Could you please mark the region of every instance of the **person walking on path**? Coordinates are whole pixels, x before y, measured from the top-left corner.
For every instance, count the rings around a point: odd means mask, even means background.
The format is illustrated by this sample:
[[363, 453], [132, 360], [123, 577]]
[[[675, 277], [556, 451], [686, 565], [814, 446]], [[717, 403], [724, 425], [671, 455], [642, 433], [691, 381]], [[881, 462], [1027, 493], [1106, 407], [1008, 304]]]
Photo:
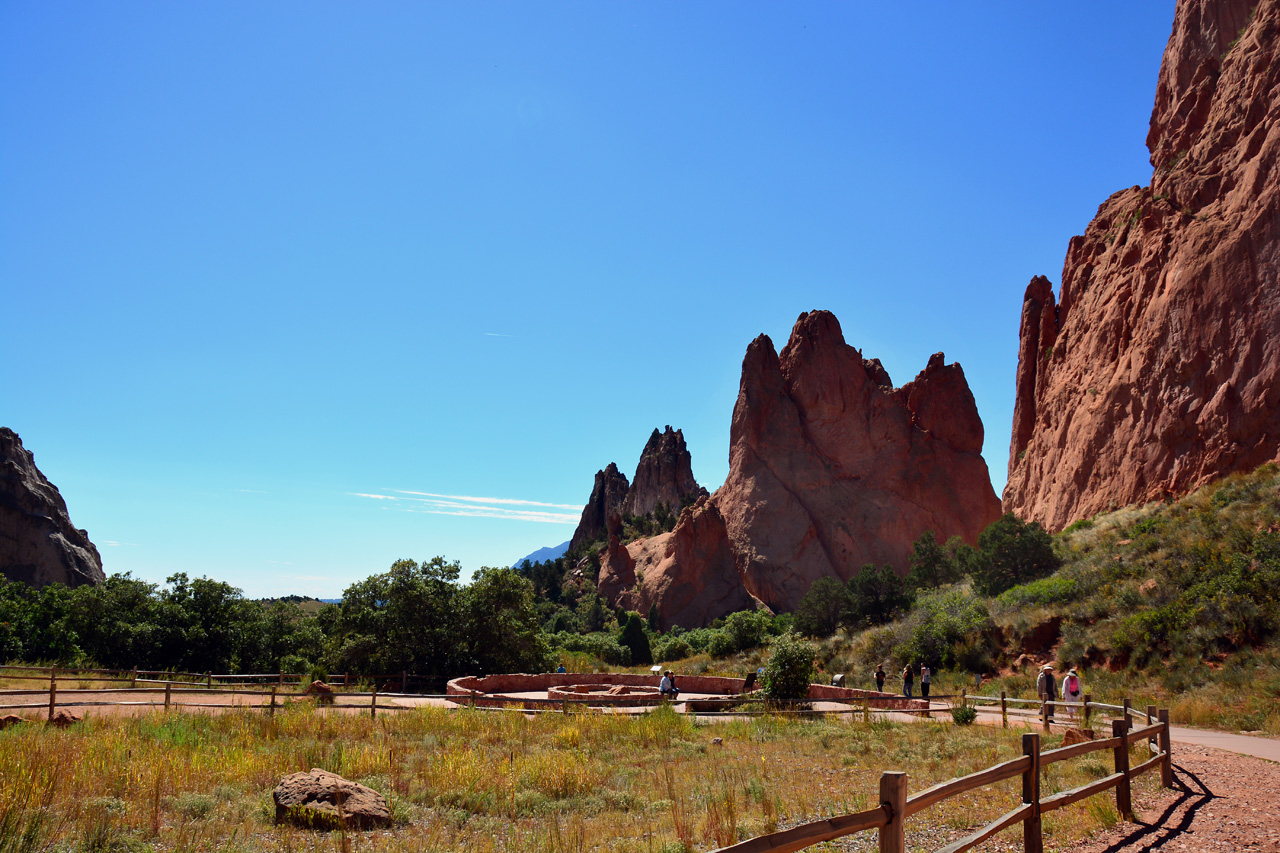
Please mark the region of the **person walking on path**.
[[1077, 717], [1077, 712], [1080, 704], [1082, 693], [1082, 683], [1075, 668], [1071, 668], [1063, 681], [1063, 695], [1068, 707], [1069, 714], [1073, 722]]
[[[1037, 682], [1037, 695], [1042, 702], [1053, 703], [1057, 698], [1057, 685], [1053, 673], [1053, 668], [1051, 664], [1045, 664], [1041, 669]], [[1053, 719], [1053, 704], [1048, 704], [1045, 711], [1046, 719]]]
[[877, 665], [874, 676], [877, 692], [883, 692], [885, 681], [887, 676], [882, 665]]
[[930, 694], [930, 687], [931, 671], [927, 665], [922, 665], [920, 673], [920, 685], [922, 698], [928, 699]]
[[913, 688], [914, 677], [914, 673], [909, 663], [904, 669], [902, 673], [903, 687], [903, 695], [906, 697], [911, 697]]

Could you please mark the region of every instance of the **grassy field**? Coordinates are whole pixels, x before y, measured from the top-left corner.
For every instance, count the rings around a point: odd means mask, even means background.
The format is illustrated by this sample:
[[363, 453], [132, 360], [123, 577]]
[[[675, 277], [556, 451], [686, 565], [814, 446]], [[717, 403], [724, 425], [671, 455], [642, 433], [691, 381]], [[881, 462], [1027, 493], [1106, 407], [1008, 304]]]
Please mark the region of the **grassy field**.
[[[881, 770], [907, 770], [910, 791], [1020, 755], [1019, 731], [940, 723], [856, 722], [767, 717], [705, 725], [663, 709], [637, 718], [598, 714], [539, 715], [425, 708], [377, 718], [327, 713], [305, 705], [270, 717], [257, 711], [214, 715], [158, 713], [134, 718], [95, 716], [65, 731], [30, 723], [0, 733], [0, 851], [251, 850], [685, 851], [710, 849], [807, 820], [869, 808], [875, 804]], [[375, 788], [389, 797], [398, 825], [390, 830], [347, 836], [275, 826], [271, 792], [281, 776], [318, 766]], [[909, 848], [932, 849], [1011, 808], [1018, 800], [1016, 779], [950, 801], [908, 821]], [[1116, 821], [1113, 802], [1104, 795], [1045, 818], [1052, 848], [1068, 849], [1073, 838]], [[1110, 773], [1108, 752], [1049, 767], [1044, 790], [1063, 790]], [[843, 849], [875, 849], [874, 832]], [[1157, 785], [1156, 774], [1143, 777], [1139, 786]]]

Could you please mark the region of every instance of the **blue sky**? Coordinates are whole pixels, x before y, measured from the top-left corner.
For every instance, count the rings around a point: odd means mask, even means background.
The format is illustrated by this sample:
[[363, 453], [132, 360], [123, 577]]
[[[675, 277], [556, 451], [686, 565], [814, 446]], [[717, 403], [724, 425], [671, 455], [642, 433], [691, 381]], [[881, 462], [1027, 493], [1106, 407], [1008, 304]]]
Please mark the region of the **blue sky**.
[[1150, 180], [1144, 140], [1174, 3], [827, 3], [24, 3], [2, 0], [0, 21], [0, 424], [16, 429], [102, 552], [106, 569], [158, 581], [178, 570], [227, 580], [254, 596], [298, 593], [331, 596], [401, 557], [460, 559], [466, 572], [568, 539], [597, 469], [614, 460], [630, 476], [650, 430], [668, 424], [684, 429], [698, 480], [714, 490], [727, 474], [729, 422], [745, 345], [763, 331], [780, 347], [800, 311], [823, 307], [837, 313], [849, 343], [882, 360], [897, 385], [910, 380], [939, 349], [964, 366], [986, 427], [985, 454], [997, 492], [1005, 481], [1022, 290], [1036, 273], [1058, 280], [1067, 244], [1111, 192]]

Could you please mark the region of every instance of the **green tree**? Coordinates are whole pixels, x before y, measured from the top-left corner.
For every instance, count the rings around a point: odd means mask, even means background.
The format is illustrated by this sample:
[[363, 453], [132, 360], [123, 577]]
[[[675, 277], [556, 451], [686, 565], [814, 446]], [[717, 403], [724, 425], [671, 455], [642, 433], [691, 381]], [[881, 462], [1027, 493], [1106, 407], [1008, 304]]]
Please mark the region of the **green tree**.
[[552, 664], [550, 647], [540, 627], [533, 584], [511, 568], [481, 568], [473, 577], [471, 584], [462, 590], [459, 601], [460, 622], [462, 645], [458, 658], [464, 668], [475, 674], [502, 672], [547, 672]]
[[619, 643], [630, 650], [631, 660], [631, 665], [648, 665], [653, 663], [652, 651], [648, 637], [644, 629], [644, 621], [637, 613], [628, 612], [618, 638]]
[[850, 621], [857, 625], [869, 624], [876, 625], [888, 622], [899, 612], [910, 608], [913, 598], [905, 579], [899, 576], [890, 565], [877, 566], [873, 564], [866, 564], [848, 583], [848, 591], [853, 616]]
[[820, 638], [830, 637], [850, 615], [851, 604], [849, 590], [846, 586], [830, 576], [817, 579], [803, 598], [794, 614], [794, 626], [796, 631], [806, 636]]
[[764, 668], [762, 684], [765, 695], [772, 700], [793, 700], [806, 698], [811, 683], [816, 673], [814, 666], [816, 647], [792, 633], [779, 636], [774, 643], [772, 653]]
[[[937, 543], [934, 533], [930, 530], [924, 532], [913, 545], [913, 551], [910, 561], [910, 570], [907, 577], [907, 585], [911, 590], [930, 589], [956, 582], [963, 574], [952, 553]], [[960, 541], [954, 537], [952, 541]]]
[[991, 524], [979, 535], [977, 557], [970, 569], [976, 591], [984, 595], [994, 596], [1016, 585], [1047, 576], [1059, 567], [1060, 559], [1054, 554], [1050, 535], [1036, 522], [1026, 523], [1010, 512]]

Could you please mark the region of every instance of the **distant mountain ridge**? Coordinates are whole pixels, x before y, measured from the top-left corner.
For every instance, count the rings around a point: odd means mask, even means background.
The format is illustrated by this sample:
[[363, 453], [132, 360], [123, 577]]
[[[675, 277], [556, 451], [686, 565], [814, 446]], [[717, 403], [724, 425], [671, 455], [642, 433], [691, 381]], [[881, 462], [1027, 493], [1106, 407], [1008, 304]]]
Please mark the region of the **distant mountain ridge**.
[[545, 562], [549, 560], [557, 559], [565, 554], [569, 547], [570, 541], [566, 541], [555, 546], [549, 546], [541, 548], [512, 563], [511, 568], [517, 568], [526, 561], [532, 563]]

